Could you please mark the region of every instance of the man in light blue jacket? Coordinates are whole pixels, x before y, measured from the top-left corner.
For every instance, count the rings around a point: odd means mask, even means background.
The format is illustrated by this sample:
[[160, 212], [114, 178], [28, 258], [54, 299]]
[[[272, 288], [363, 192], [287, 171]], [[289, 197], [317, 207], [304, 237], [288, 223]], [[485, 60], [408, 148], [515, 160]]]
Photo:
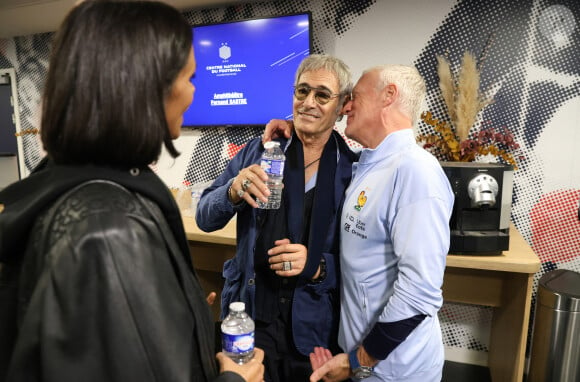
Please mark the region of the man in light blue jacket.
[[443, 302], [441, 289], [450, 237], [449, 224], [454, 198], [448, 181], [437, 160], [416, 144], [412, 127], [416, 120], [425, 94], [425, 83], [415, 68], [396, 64], [368, 69], [358, 81], [344, 110], [348, 116], [346, 135], [364, 145], [359, 161], [353, 165], [353, 176], [345, 196], [341, 219], [340, 244], [341, 292], [341, 313], [339, 333], [339, 344], [345, 352], [333, 357], [327, 349], [318, 348], [310, 355], [314, 370], [310, 380], [339, 381], [349, 378], [368, 381], [433, 382], [441, 380], [444, 359], [442, 339], [437, 313]]

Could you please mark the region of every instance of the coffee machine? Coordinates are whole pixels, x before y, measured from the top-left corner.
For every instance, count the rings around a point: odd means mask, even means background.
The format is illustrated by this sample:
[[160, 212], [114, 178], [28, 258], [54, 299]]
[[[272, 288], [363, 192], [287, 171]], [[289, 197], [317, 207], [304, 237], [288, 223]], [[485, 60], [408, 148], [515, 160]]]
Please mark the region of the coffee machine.
[[514, 171], [512, 166], [495, 163], [463, 162], [441, 162], [442, 167], [450, 182], [455, 198], [452, 216], [450, 221], [451, 237], [449, 253], [471, 255], [496, 255], [509, 248], [509, 229], [513, 188], [513, 177]]

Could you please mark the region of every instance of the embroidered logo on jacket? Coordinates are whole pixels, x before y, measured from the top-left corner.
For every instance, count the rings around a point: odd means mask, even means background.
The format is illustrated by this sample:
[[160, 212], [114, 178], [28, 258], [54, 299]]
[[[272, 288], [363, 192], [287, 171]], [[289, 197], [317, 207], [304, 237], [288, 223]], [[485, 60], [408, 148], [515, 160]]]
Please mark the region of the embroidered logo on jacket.
[[367, 199], [367, 197], [364, 190], [360, 192], [360, 193], [357, 200], [357, 205], [354, 206], [355, 210], [360, 211], [366, 203]]

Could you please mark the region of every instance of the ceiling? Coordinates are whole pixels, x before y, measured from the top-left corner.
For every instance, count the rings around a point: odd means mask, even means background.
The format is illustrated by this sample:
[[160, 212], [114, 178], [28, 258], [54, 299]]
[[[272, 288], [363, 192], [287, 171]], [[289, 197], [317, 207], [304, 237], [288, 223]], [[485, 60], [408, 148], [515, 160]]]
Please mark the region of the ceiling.
[[[6, 38], [55, 31], [58, 27], [68, 11], [78, 0], [0, 0], [0, 38]], [[183, 10], [187, 10], [197, 8], [212, 8], [237, 3], [246, 3], [252, 0], [235, 1], [237, 0], [161, 0]]]

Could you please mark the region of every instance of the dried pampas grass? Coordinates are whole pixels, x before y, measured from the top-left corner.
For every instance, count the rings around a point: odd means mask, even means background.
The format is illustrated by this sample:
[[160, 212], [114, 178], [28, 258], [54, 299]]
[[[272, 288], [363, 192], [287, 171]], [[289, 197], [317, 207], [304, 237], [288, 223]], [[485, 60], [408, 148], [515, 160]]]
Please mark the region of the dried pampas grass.
[[455, 86], [454, 81], [449, 62], [444, 56], [437, 56], [437, 71], [439, 78], [439, 85], [442, 97], [445, 103], [447, 110], [449, 116], [452, 121], [456, 119], [455, 106]]
[[476, 120], [477, 114], [480, 109], [479, 104], [479, 90], [480, 78], [475, 57], [469, 52], [465, 52], [462, 61], [458, 76], [456, 107], [456, 115], [455, 126], [457, 134], [461, 142], [466, 139], [472, 126]]
[[436, 56], [440, 94], [447, 110], [448, 118], [438, 119], [429, 111], [422, 113], [421, 120], [433, 130], [429, 133], [421, 134], [416, 137], [417, 143], [422, 143], [424, 148], [443, 161], [458, 161], [471, 162], [491, 155], [497, 158], [500, 162], [511, 165], [517, 170], [517, 161], [524, 158], [518, 154], [519, 146], [515, 140], [513, 133], [505, 126], [498, 129], [494, 128], [480, 120], [480, 114], [483, 109], [492, 102], [494, 96], [501, 86], [501, 81], [497, 82], [484, 91], [480, 91], [480, 75], [493, 35], [488, 38], [479, 60], [470, 52], [465, 52], [457, 66], [451, 64], [447, 53], [443, 55]]
[[437, 56], [438, 65], [437, 70], [439, 78], [439, 85], [442, 97], [446, 105], [450, 120], [460, 142], [467, 139], [480, 111], [491, 102], [491, 99], [483, 96], [480, 92], [480, 74], [475, 56], [469, 52], [465, 52], [462, 59], [458, 74], [454, 76], [448, 60], [442, 56]]

